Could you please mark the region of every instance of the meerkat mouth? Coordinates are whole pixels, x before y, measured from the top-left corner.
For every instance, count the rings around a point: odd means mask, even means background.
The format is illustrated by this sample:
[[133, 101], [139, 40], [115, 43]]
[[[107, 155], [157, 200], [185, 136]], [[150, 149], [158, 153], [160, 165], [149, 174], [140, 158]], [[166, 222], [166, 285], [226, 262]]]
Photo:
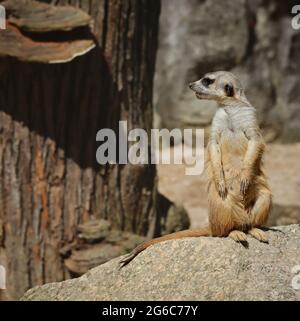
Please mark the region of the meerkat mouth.
[[200, 93], [196, 92], [195, 94], [198, 99], [203, 99], [207, 97], [209, 95], [202, 93]]

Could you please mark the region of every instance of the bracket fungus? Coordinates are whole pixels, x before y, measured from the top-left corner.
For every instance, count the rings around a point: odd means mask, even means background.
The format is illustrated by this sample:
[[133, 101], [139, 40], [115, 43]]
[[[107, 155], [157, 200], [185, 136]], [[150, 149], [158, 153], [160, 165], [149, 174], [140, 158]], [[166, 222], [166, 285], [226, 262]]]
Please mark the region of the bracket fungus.
[[14, 57], [20, 60], [28, 62], [53, 63], [62, 63], [71, 61], [76, 57], [85, 54], [94, 48], [96, 44], [90, 29], [91, 17], [80, 9], [70, 6], [55, 6], [30, 0], [10, 0], [0, 3], [6, 10], [6, 29], [0, 31], [0, 56], [5, 57]]

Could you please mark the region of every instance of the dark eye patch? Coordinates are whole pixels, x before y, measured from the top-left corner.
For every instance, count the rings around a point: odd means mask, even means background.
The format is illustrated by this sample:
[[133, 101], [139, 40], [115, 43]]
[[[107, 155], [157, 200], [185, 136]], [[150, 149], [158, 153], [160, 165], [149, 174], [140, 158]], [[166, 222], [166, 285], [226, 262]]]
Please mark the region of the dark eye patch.
[[214, 80], [216, 79], [212, 79], [210, 78], [206, 77], [202, 79], [202, 82], [203, 86], [207, 87], [216, 81]]
[[234, 95], [234, 90], [233, 85], [229, 83], [230, 84], [226, 84], [224, 87], [225, 92], [228, 97], [233, 97]]

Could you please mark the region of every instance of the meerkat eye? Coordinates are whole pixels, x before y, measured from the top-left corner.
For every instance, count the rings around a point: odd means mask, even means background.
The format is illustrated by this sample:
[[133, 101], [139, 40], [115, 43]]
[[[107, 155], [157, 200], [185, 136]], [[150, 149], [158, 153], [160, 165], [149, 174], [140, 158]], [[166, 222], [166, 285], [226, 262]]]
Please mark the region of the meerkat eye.
[[203, 86], [207, 87], [213, 83], [214, 83], [215, 79], [211, 79], [206, 77], [202, 79], [202, 82]]
[[224, 87], [225, 92], [228, 97], [233, 97], [234, 95], [234, 89], [232, 84], [226, 84]]

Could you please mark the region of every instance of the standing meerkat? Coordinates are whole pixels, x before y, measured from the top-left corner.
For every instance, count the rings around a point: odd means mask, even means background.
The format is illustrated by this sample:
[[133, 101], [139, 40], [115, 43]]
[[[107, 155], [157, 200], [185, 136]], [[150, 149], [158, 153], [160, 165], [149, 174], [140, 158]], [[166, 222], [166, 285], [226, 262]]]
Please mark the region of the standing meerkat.
[[258, 123], [255, 109], [246, 98], [240, 81], [231, 73], [223, 71], [207, 73], [202, 79], [190, 84], [190, 88], [194, 91], [198, 99], [213, 100], [217, 102], [219, 107], [213, 119], [206, 157], [206, 168], [208, 183], [209, 226], [204, 228], [180, 231], [147, 241], [138, 246], [120, 262], [121, 266], [125, 265], [146, 248], [152, 245], [163, 241], [187, 237], [213, 236], [220, 237], [229, 237], [238, 242], [246, 242], [247, 238], [246, 232], [261, 242], [268, 242], [268, 238], [265, 232], [259, 228], [266, 223], [271, 208], [272, 198], [265, 175], [262, 170], [262, 157], [265, 146]]

